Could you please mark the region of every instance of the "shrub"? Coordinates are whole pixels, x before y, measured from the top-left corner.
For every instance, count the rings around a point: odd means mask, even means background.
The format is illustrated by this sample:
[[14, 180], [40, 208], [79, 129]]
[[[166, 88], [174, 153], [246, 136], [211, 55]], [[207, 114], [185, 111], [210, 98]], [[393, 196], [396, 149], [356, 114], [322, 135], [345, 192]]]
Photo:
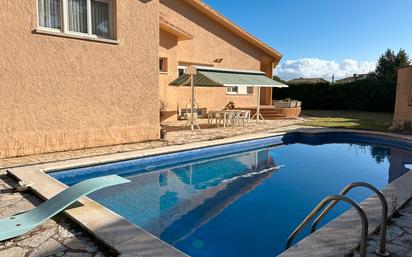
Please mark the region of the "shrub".
[[274, 89], [274, 99], [281, 99], [290, 98], [302, 101], [303, 107], [307, 109], [341, 110], [377, 111], [384, 112], [393, 112], [395, 103], [396, 91], [396, 86], [395, 84], [369, 78], [369, 79], [360, 80], [345, 84], [329, 84], [325, 83], [290, 85], [289, 88], [281, 89]]

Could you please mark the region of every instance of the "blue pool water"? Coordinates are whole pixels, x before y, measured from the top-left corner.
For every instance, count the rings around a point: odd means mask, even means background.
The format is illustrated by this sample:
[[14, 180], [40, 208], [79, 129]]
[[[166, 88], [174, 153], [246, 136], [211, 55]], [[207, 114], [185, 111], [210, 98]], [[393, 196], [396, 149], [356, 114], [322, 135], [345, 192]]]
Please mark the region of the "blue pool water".
[[[298, 135], [268, 139], [236, 145], [206, 149], [196, 152], [189, 152], [143, 160], [136, 160], [53, 173], [52, 176], [69, 185], [88, 178], [109, 174], [119, 174], [131, 180], [131, 183], [108, 188], [92, 194], [91, 198], [191, 256], [198, 257], [226, 257], [275, 256], [284, 250], [286, 239], [293, 230], [317, 204], [320, 200], [329, 195], [338, 193], [343, 187], [352, 182], [361, 181], [367, 182], [382, 188], [408, 171], [404, 165], [412, 162], [411, 146], [374, 137], [360, 136], [345, 134], [333, 135], [306, 136]], [[371, 194], [368, 190], [356, 189], [349, 195], [359, 201], [366, 199]], [[341, 203], [325, 220], [324, 224], [335, 218], [349, 208]]]

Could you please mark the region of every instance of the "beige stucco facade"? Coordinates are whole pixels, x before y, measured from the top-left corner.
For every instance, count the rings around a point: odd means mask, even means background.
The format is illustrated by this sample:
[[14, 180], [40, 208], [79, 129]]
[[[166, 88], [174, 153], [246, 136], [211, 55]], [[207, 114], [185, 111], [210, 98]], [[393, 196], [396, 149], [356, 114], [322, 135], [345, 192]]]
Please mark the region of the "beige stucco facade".
[[[176, 114], [179, 109], [190, 106], [191, 98], [191, 89], [185, 85], [180, 87], [168, 85], [178, 77], [178, 66], [187, 66], [192, 64], [222, 68], [263, 71], [271, 78], [274, 66], [279, 61], [280, 56], [272, 56], [254, 44], [249, 42], [202, 11], [191, 5], [189, 1], [160, 0], [160, 19], [173, 26], [176, 32], [161, 28], [160, 33], [160, 57], [168, 58], [168, 71], [160, 74], [160, 98], [165, 104], [165, 119], [176, 119]], [[223, 109], [231, 100], [237, 106], [256, 106], [257, 98], [257, 90], [253, 90], [253, 94], [239, 95], [227, 94], [225, 87], [196, 87], [196, 103], [200, 108], [215, 109]], [[270, 88], [262, 90], [261, 104], [271, 104], [272, 92]], [[180, 39], [179, 33], [186, 33], [188, 38]]]
[[28, 1], [3, 1], [0, 13], [0, 32], [1, 36], [0, 45], [0, 158], [21, 155], [83, 148], [158, 139], [160, 127], [159, 122], [158, 49], [159, 27], [158, 23], [159, 3], [154, 1], [118, 0], [114, 11], [117, 43], [113, 44], [37, 33], [36, 0]]
[[[47, 31], [38, 27], [37, 16], [37, 0], [24, 1], [5, 1], [0, 11], [1, 32], [0, 49], [0, 158], [136, 142], [159, 139], [160, 129], [160, 103], [164, 101], [169, 118], [176, 119], [176, 111], [190, 102], [190, 92], [188, 87], [173, 87], [168, 84], [178, 77], [178, 65], [197, 64], [236, 69], [261, 70], [272, 76], [273, 66], [279, 62], [281, 55], [235, 25], [198, 0], [113, 0], [113, 13], [112, 18], [114, 38], [110, 40], [94, 39]], [[198, 105], [209, 109], [222, 108], [231, 100], [238, 106], [256, 105], [256, 90], [251, 95], [226, 95], [226, 88], [196, 88]], [[168, 57], [168, 72], [159, 73], [159, 57]], [[271, 91], [262, 93], [262, 103], [271, 102]]]
[[399, 69], [398, 74], [397, 92], [396, 99], [394, 119], [392, 128], [398, 130], [408, 130], [412, 131], [412, 67], [407, 67]]

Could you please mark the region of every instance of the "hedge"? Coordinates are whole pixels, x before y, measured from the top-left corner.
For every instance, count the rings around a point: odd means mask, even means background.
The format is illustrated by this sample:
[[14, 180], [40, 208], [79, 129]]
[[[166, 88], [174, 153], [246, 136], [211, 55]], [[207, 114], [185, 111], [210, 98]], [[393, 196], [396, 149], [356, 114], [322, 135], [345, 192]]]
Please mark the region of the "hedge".
[[310, 109], [339, 110], [355, 110], [364, 111], [393, 112], [395, 103], [396, 91], [396, 84], [372, 79], [365, 79], [345, 84], [328, 84], [324, 83], [314, 84], [308, 84], [290, 85], [289, 88], [281, 89], [274, 89], [273, 98], [279, 100], [287, 98], [302, 101], [303, 108]]

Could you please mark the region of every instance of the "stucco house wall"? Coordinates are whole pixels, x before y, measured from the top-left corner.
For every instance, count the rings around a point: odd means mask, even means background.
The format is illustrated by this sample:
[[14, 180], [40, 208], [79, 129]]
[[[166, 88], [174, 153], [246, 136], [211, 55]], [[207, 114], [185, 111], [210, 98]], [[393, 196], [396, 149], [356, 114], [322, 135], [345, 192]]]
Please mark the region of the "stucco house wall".
[[407, 67], [399, 69], [398, 74], [397, 91], [395, 108], [394, 119], [392, 128], [396, 130], [407, 130], [412, 131], [412, 67]]
[[[193, 64], [225, 68], [251, 70], [260, 70], [266, 72], [269, 77], [271, 77], [274, 63], [278, 61], [268, 55], [256, 46], [250, 43], [245, 40], [192, 6], [185, 1], [165, 0], [160, 0], [160, 16], [177, 28], [191, 35], [193, 38], [186, 40], [179, 40], [176, 35], [160, 29], [160, 56], [168, 58], [168, 64], [169, 68], [168, 73], [160, 73], [160, 95], [161, 99], [166, 105], [166, 109], [168, 113], [167, 118], [177, 119], [174, 115], [179, 108], [186, 107], [190, 102], [190, 88], [184, 86], [176, 87], [168, 84], [178, 77], [178, 65], [188, 65]], [[252, 95], [230, 95], [226, 94], [226, 88], [220, 87], [196, 87], [196, 101], [201, 108], [216, 109], [221, 109], [230, 101], [234, 102], [236, 106], [251, 106], [256, 105], [256, 98], [257, 90], [255, 89]], [[271, 100], [271, 89], [267, 92], [263, 92], [262, 101]], [[223, 58], [222, 62], [216, 62], [216, 58]]]
[[159, 80], [158, 67], [159, 45], [159, 1], [119, 0], [115, 4], [115, 19], [118, 44], [113, 44], [41, 34], [36, 32], [37, 23], [37, 1], [3, 1], [0, 14], [0, 37], [0, 158], [22, 155], [66, 150], [159, 139]]

